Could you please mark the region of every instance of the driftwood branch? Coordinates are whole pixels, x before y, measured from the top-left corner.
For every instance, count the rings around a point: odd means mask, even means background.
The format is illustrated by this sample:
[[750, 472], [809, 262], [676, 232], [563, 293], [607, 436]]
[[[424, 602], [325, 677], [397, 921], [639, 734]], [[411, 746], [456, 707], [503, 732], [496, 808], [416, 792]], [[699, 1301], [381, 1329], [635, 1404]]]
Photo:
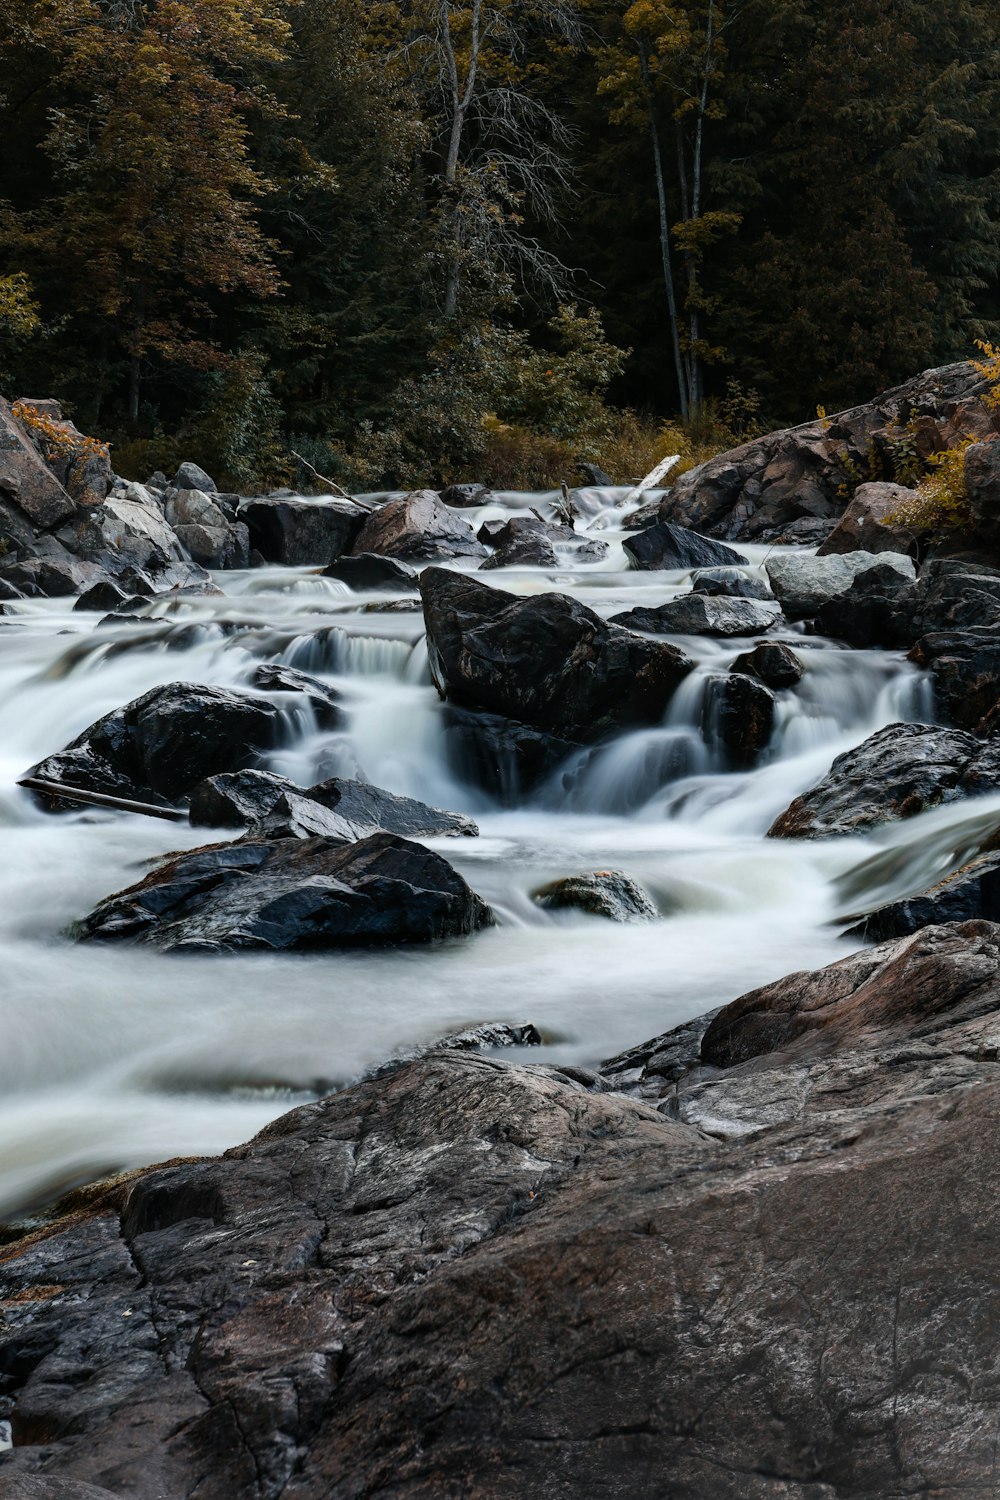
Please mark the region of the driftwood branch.
[[560, 487], [561, 498], [553, 503], [553, 507], [558, 518], [571, 529], [575, 529], [576, 511], [572, 501], [569, 488], [566, 482], [562, 481]]
[[101, 806], [175, 822], [188, 822], [188, 813], [181, 809], [159, 806], [33, 777], [26, 777], [19, 780], [17, 784], [46, 796], [66, 801]]
[[300, 454], [294, 450], [290, 450], [293, 458], [318, 482], [326, 487], [335, 496], [349, 501], [364, 510], [373, 511], [376, 507], [361, 501], [349, 494], [338, 484], [327, 476], [323, 476], [315, 467]]

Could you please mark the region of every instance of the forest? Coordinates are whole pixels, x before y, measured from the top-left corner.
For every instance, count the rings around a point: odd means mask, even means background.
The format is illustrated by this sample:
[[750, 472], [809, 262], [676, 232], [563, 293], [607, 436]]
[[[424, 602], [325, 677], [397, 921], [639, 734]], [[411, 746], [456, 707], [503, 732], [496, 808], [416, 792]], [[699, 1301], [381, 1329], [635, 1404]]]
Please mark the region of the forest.
[[241, 492], [308, 479], [301, 460], [354, 491], [474, 479], [498, 486], [552, 485], [585, 459], [626, 481], [668, 451], [693, 456], [866, 398], [925, 367], [961, 358], [1000, 330], [1000, 10], [988, 0], [656, 0], [31, 0], [0, 0], [2, 171], [0, 178], [0, 392], [61, 399], [80, 427], [111, 439], [117, 472], [136, 477], [193, 457]]

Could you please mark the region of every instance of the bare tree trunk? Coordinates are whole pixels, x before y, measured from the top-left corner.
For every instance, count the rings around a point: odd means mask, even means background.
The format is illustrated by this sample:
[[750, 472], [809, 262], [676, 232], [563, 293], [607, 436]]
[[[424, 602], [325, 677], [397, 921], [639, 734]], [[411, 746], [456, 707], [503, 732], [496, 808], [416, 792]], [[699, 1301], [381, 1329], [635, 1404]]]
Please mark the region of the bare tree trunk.
[[658, 201], [661, 254], [665, 289], [669, 313], [672, 345], [682, 420], [687, 422], [689, 413], [688, 383], [681, 354], [678, 317], [669, 242], [668, 212], [662, 156], [655, 110], [655, 102], [649, 77], [648, 59], [644, 42], [640, 42], [640, 64], [645, 90], [654, 160], [654, 164]]
[[[714, 47], [714, 0], [709, 0], [707, 13], [704, 64], [698, 103], [692, 161], [691, 218], [696, 222], [701, 216], [704, 121], [706, 117]], [[688, 262], [690, 314], [691, 369], [692, 373], [691, 394], [692, 405], [696, 411], [703, 399], [703, 367], [696, 350], [701, 338], [697, 255], [692, 252]]]
[[456, 192], [464, 126], [475, 88], [479, 63], [481, 0], [474, 0], [472, 12], [469, 63], [464, 85], [460, 85], [457, 61], [450, 25], [450, 0], [440, 0], [440, 36], [448, 76], [452, 115], [444, 174], [445, 193], [449, 201], [453, 244], [447, 263], [443, 316], [450, 321], [457, 312], [461, 264], [461, 217]]

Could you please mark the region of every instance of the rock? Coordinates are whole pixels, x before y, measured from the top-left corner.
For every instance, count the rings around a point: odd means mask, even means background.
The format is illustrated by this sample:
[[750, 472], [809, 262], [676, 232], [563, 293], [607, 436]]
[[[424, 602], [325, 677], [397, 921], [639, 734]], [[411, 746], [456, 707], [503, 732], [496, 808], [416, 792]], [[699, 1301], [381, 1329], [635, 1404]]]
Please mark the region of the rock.
[[341, 556], [323, 570], [323, 576], [335, 578], [343, 582], [356, 593], [386, 589], [412, 591], [417, 589], [416, 577], [412, 569], [392, 558], [377, 556], [373, 554], [362, 554], [355, 556]]
[[366, 521], [366, 513], [349, 502], [325, 498], [265, 497], [245, 500], [241, 503], [238, 515], [248, 528], [250, 545], [268, 562], [295, 566], [326, 565], [351, 550]]
[[995, 625], [929, 634], [918, 641], [909, 654], [911, 660], [919, 667], [932, 673], [937, 709], [944, 718], [963, 728], [973, 728], [992, 711], [1000, 696], [1000, 631]]
[[997, 928], [988, 922], [926, 928], [915, 936], [865, 949], [814, 973], [796, 973], [747, 994], [722, 1009], [708, 1027], [701, 1045], [701, 1061], [714, 1067], [729, 1068], [765, 1054], [781, 1053], [784, 1059], [895, 1038], [910, 1045], [939, 1029], [945, 1016], [949, 1024], [971, 1019], [995, 1007], [998, 988]]
[[22, 597], [64, 597], [79, 595], [111, 580], [100, 563], [82, 560], [67, 554], [63, 556], [40, 556], [7, 565], [0, 572], [0, 578], [20, 591]]
[[472, 483], [451, 484], [440, 492], [440, 499], [444, 505], [460, 508], [476, 508], [487, 502], [491, 492], [488, 488], [480, 484]]
[[521, 599], [445, 569], [432, 568], [422, 573], [421, 586], [431, 672], [440, 694], [462, 706], [481, 709], [569, 739], [590, 742], [634, 725], [658, 723], [677, 685], [692, 667], [688, 658], [671, 644], [651, 641], [607, 623], [578, 601], [551, 592]]
[[103, 580], [81, 593], [74, 606], [74, 611], [92, 611], [107, 613], [131, 601], [135, 596], [128, 593], [112, 580]]
[[379, 830], [417, 839], [447, 836], [477, 836], [478, 826], [466, 816], [437, 809], [411, 798], [397, 795], [362, 781], [335, 777], [305, 789], [283, 777], [260, 771], [249, 770], [210, 777], [193, 789], [190, 804], [191, 823], [200, 826], [247, 827], [267, 837], [311, 837], [317, 835], [348, 841], [364, 838]]
[[735, 568], [717, 568], [696, 571], [692, 575], [692, 591], [703, 594], [763, 601], [770, 601], [774, 599], [772, 591], [762, 579], [747, 576], [742, 570]]
[[[154, 491], [162, 495], [169, 486], [170, 488], [170, 482], [165, 474], [161, 471], [157, 470], [150, 475], [144, 483], [144, 488]], [[201, 484], [199, 488], [205, 489], [207, 487]], [[184, 487], [180, 485], [173, 486], [179, 488]]]
[[517, 1046], [541, 1046], [543, 1039], [541, 1033], [533, 1024], [512, 1025], [502, 1022], [489, 1022], [454, 1033], [438, 1040], [432, 1050], [476, 1051]]
[[[170, 484], [171, 488], [178, 491], [196, 491], [208, 495], [217, 493], [217, 486], [214, 480], [198, 465], [188, 460], [180, 464]], [[156, 475], [156, 479], [162, 479], [163, 475]], [[168, 485], [164, 484], [161, 488], [166, 489]]]
[[800, 658], [787, 646], [778, 642], [759, 642], [752, 651], [738, 655], [732, 663], [731, 672], [741, 674], [747, 674], [757, 678], [771, 689], [780, 690], [794, 686], [803, 676], [804, 668]]
[[6, 1485], [43, 1467], [46, 1484], [80, 1478], [140, 1500], [392, 1495], [400, 1500], [478, 1493], [492, 1500], [546, 1500], [662, 1494], [699, 1500], [876, 1500], [960, 1490], [986, 1499], [994, 1485], [1000, 1086], [997, 1082], [998, 929], [975, 922], [932, 931], [754, 992], [711, 1022], [698, 1056], [704, 1017], [612, 1061], [601, 1075], [441, 1050], [296, 1110], [218, 1160], [182, 1161], [119, 1179], [3, 1252], [0, 1357], [13, 1407], [15, 1448], [3, 1458]]
[[602, 870], [596, 872], [564, 877], [551, 882], [532, 893], [532, 898], [538, 906], [551, 910], [576, 909], [617, 922], [646, 921], [656, 919], [659, 914], [656, 907], [642, 887], [634, 879], [620, 871]]
[[655, 570], [702, 568], [746, 564], [747, 558], [731, 548], [705, 538], [690, 530], [667, 521], [662, 521], [626, 539], [623, 544], [631, 568]]
[[896, 723], [877, 731], [860, 745], [835, 758], [829, 773], [811, 790], [796, 798], [767, 831], [769, 837], [811, 838], [857, 833], [885, 822], [911, 817], [934, 806], [1000, 788], [1000, 749], [960, 731], [919, 724]]
[[745, 675], [734, 671], [725, 677], [711, 678], [707, 685], [703, 713], [702, 731], [706, 741], [722, 746], [733, 769], [747, 769], [756, 764], [770, 743], [774, 725], [775, 701], [773, 693], [755, 676]]
[[264, 770], [246, 769], [207, 777], [192, 788], [189, 797], [189, 816], [192, 826], [223, 828], [251, 828], [262, 824], [285, 791], [298, 792], [303, 790], [288, 778]]
[[664, 633], [700, 634], [724, 636], [738, 636], [754, 634], [768, 630], [782, 616], [779, 604], [691, 592], [654, 608], [639, 607], [611, 617], [611, 623], [630, 629]]
[[78, 1481], [26, 1474], [0, 1478], [0, 1497], [4, 1500], [117, 1500], [116, 1496], [109, 1490]]
[[260, 698], [206, 685], [177, 682], [155, 688], [99, 719], [61, 751], [44, 759], [25, 773], [33, 777], [146, 802], [173, 805], [209, 775], [250, 766], [280, 741], [283, 724], [278, 707]]
[[75, 502], [42, 458], [29, 437], [29, 431], [13, 417], [10, 405], [0, 397], [0, 497], [11, 503], [34, 526], [44, 530], [53, 528], [74, 514]]
[[247, 680], [255, 688], [262, 692], [300, 695], [306, 699], [319, 729], [334, 730], [345, 728], [347, 716], [341, 704], [341, 697], [337, 690], [307, 674], [279, 664], [262, 664], [255, 668]]
[[241, 951], [252, 949], [279, 951], [433, 941], [466, 935], [492, 923], [492, 913], [446, 860], [424, 847], [387, 833], [378, 833], [351, 844], [327, 837], [250, 840], [211, 846], [169, 858], [141, 882], [106, 899], [79, 924], [79, 941], [136, 941], [166, 951]]
[[480, 788], [505, 806], [516, 805], [523, 797], [556, 772], [559, 766], [582, 751], [582, 745], [501, 716], [458, 708], [448, 704], [445, 718], [445, 749], [449, 765], [457, 776], [470, 785]]
[[920, 550], [920, 530], [898, 519], [900, 512], [918, 499], [916, 491], [897, 484], [885, 482], [870, 482], [859, 486], [835, 528], [817, 549], [817, 556], [823, 556], [863, 551], [869, 554], [888, 552], [917, 558]]
[[901, 649], [912, 643], [913, 613], [917, 601], [919, 585], [909, 584], [892, 566], [874, 565], [856, 575], [848, 589], [821, 604], [815, 617], [818, 632], [856, 647], [878, 646]]
[[974, 920], [1000, 921], [1000, 853], [987, 853], [979, 856], [925, 890], [914, 895], [883, 906], [867, 914], [849, 930], [849, 936], [876, 943], [906, 936], [933, 925]]
[[599, 465], [590, 462], [577, 460], [575, 467], [581, 476], [585, 484], [590, 487], [604, 488], [613, 487], [613, 481]]
[[189, 484], [183, 488], [171, 487], [165, 492], [163, 500], [166, 520], [173, 527], [178, 540], [194, 561], [206, 567], [222, 569], [245, 568], [249, 565], [249, 529], [243, 521], [232, 522], [217, 502], [217, 498]]
[[25, 597], [22, 591], [7, 579], [0, 577], [0, 601], [16, 601]]
[[966, 450], [964, 462], [965, 485], [975, 530], [985, 541], [995, 544], [1000, 538], [1000, 444], [994, 439], [974, 444]]
[[899, 554], [886, 552], [878, 554], [856, 551], [851, 553], [820, 557], [809, 557], [786, 554], [769, 557], [764, 564], [773, 592], [790, 618], [801, 618], [816, 614], [824, 604], [848, 591], [857, 575], [865, 572], [876, 565], [894, 570], [904, 582], [912, 582], [916, 576], [912, 560]]
[[480, 564], [480, 571], [516, 566], [531, 566], [553, 568], [558, 567], [558, 560], [550, 542], [544, 535], [526, 534], [499, 546], [493, 554]]
[[368, 553], [415, 562], [458, 557], [485, 557], [486, 553], [467, 521], [449, 511], [432, 490], [418, 490], [398, 500], [389, 501], [367, 517], [353, 547], [355, 555]]
[[918, 446], [921, 457], [959, 444], [968, 432], [986, 439], [997, 431], [997, 417], [982, 404], [989, 384], [970, 364], [962, 363], [927, 371], [869, 403], [798, 427], [772, 432], [718, 456], [682, 475], [661, 507], [661, 517], [702, 532], [729, 538], [762, 539], [791, 536], [801, 521], [819, 525], [820, 534], [796, 535], [796, 540], [815, 545], [847, 506], [844, 498], [861, 473], [874, 481], [892, 477], [895, 449], [910, 423], [920, 428]]

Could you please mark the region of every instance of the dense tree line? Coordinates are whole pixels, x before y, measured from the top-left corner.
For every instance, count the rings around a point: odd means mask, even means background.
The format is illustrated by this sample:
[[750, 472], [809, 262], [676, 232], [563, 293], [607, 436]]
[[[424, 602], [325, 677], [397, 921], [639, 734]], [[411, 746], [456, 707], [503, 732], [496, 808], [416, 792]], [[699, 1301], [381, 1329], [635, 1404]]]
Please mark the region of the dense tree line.
[[293, 449], [324, 472], [371, 486], [481, 473], [497, 481], [551, 481], [576, 454], [627, 474], [664, 447], [840, 407], [997, 333], [1000, 250], [1000, 11], [989, 0], [726, 0], [66, 0], [0, 0], [4, 158], [0, 183], [0, 390], [62, 396], [81, 423], [114, 435], [119, 468], [140, 471], [181, 451], [198, 454], [243, 486], [294, 475]]

